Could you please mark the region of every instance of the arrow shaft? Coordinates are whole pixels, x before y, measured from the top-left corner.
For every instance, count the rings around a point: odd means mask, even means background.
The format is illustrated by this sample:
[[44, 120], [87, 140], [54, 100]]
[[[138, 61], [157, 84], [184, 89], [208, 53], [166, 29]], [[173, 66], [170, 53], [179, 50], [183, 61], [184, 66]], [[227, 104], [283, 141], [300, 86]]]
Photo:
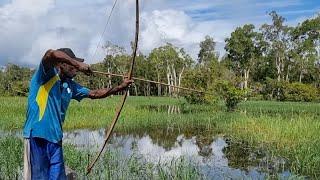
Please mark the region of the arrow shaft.
[[[132, 77], [133, 80], [137, 80], [150, 83], [157, 84], [158, 84], [171, 87], [184, 90], [191, 91], [199, 93], [209, 94], [211, 93], [207, 93], [203, 91], [193, 89], [189, 88], [182, 87], [168, 84], [166, 83], [155, 81], [145, 79], [136, 77]], [[124, 78], [129, 77], [124, 75], [119, 74], [103, 72], [97, 71], [93, 71], [93, 73], [98, 74], [111, 76], [122, 77]]]

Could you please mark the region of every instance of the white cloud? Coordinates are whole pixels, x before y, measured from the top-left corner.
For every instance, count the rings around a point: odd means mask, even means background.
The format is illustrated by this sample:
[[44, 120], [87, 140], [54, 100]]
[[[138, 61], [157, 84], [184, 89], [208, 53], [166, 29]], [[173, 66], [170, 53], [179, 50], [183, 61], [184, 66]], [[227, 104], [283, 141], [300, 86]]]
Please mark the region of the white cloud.
[[37, 18], [42, 15], [47, 13], [48, 10], [53, 7], [54, 3], [54, 0], [27, 0], [29, 1], [23, 0], [14, 0], [9, 4], [5, 4], [4, 6], [0, 8], [1, 12], [1, 18], [2, 20], [11, 19], [11, 22], [17, 21], [18, 22], [22, 19], [27, 20], [31, 18], [32, 19]]
[[143, 14], [143, 29], [141, 33], [141, 48], [146, 50], [150, 50], [155, 47], [165, 43], [166, 42], [175, 42], [179, 44], [185, 44], [192, 43], [198, 40], [200, 34], [193, 31], [194, 25], [191, 18], [181, 11], [170, 10], [166, 10], [160, 11], [156, 10], [149, 14], [147, 13]]
[[40, 28], [39, 24], [36, 22], [40, 21], [41, 17], [47, 13], [54, 5], [54, 0], [32, 0], [28, 1], [24, 0], [14, 0], [10, 3], [4, 5], [0, 7], [0, 58], [5, 59], [13, 60], [17, 63], [17, 59], [20, 59], [22, 54], [29, 52], [30, 48], [30, 44], [29, 43], [33, 41], [37, 38], [36, 35]]
[[143, 31], [141, 32], [141, 36], [140, 47], [147, 52], [154, 48], [164, 44], [167, 42], [173, 43], [173, 44], [186, 49], [188, 53], [190, 53], [195, 60], [199, 51], [199, 43], [203, 40], [206, 35], [212, 36], [217, 43], [217, 50], [223, 53], [224, 39], [231, 33], [232, 29], [236, 27], [237, 24], [223, 20], [219, 20], [199, 22], [195, 22], [192, 18], [182, 11], [170, 10], [164, 10], [162, 11], [156, 10], [150, 13], [145, 13], [143, 16]]
[[[77, 55], [87, 58], [89, 57], [90, 42], [93, 42], [100, 33], [104, 23], [107, 11], [110, 11], [110, 4], [103, 3], [106, 6], [99, 6], [101, 2], [90, 3], [90, 1], [83, 1], [79, 3], [62, 2], [51, 0], [16, 0], [0, 7], [0, 18], [1, 22], [0, 27], [0, 64], [7, 63], [6, 59], [13, 63], [33, 65], [37, 65], [46, 49], [55, 49], [61, 47], [71, 47]], [[93, 60], [88, 60], [89, 63], [97, 62]]]
[[[112, 6], [113, 0], [84, 0], [74, 1], [52, 0], [13, 0], [0, 3], [0, 65], [4, 65], [8, 60], [13, 63], [37, 65], [44, 51], [49, 48], [70, 47], [75, 51], [76, 55], [85, 58], [88, 63], [95, 63], [103, 58], [105, 52], [99, 47], [108, 41], [124, 47], [130, 52], [130, 41], [134, 40], [135, 18], [134, 14], [135, 6], [135, 0], [123, 0], [118, 2], [102, 40], [99, 45], [101, 34]], [[141, 0], [141, 21], [139, 49], [146, 53], [166, 42], [170, 42], [177, 46], [182, 47], [195, 59], [199, 50], [199, 42], [203, 40], [206, 34], [212, 36], [217, 42], [217, 50], [223, 54], [224, 39], [229, 36], [235, 27], [248, 23], [252, 23], [259, 27], [262, 23], [270, 23], [270, 19], [265, 13], [272, 8], [301, 5], [301, 0], [293, 0], [271, 1], [267, 3], [259, 3], [255, 0], [226, 1], [222, 0], [196, 0], [192, 1], [180, 0]], [[309, 16], [299, 12], [297, 17], [288, 21], [292, 23]]]

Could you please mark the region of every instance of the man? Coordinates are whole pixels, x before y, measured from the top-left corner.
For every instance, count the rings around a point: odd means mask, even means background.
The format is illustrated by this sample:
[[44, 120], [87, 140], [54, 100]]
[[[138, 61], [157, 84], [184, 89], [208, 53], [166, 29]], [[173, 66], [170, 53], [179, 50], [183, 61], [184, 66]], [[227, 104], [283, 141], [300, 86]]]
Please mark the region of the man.
[[63, 137], [62, 126], [70, 100], [73, 99], [80, 101], [84, 98], [88, 98], [95, 99], [104, 98], [110, 95], [126, 89], [133, 81], [126, 79], [119, 86], [112, 88], [107, 88], [94, 90], [90, 90], [80, 85], [73, 80], [79, 70], [89, 76], [92, 72], [89, 66], [83, 62], [84, 60], [75, 56], [71, 49], [67, 48], [62, 48], [57, 50], [48, 50], [43, 57], [39, 67], [31, 79], [26, 120], [24, 127], [23, 134], [25, 141], [24, 164], [24, 171], [25, 179], [66, 179], [62, 147], [62, 135]]

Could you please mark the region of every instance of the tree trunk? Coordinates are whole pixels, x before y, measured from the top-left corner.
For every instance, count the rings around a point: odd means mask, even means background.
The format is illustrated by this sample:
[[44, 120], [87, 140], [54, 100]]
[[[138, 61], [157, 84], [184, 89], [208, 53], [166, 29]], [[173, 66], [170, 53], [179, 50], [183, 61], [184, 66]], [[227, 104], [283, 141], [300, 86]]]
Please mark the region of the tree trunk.
[[[171, 74], [169, 66], [167, 66], [167, 80], [169, 85], [171, 85], [171, 77], [170, 79]], [[170, 97], [172, 93], [171, 90], [171, 86], [168, 86], [168, 91]]]
[[[157, 84], [158, 88], [158, 95], [160, 98], [161, 94], [161, 85], [159, 84]], [[161, 73], [157, 72], [157, 79], [159, 83], [160, 81], [160, 74]]]
[[[177, 78], [176, 71], [173, 64], [171, 66], [173, 74], [173, 85], [176, 86], [177, 86]], [[176, 90], [177, 92], [176, 88], [173, 88], [173, 92], [175, 97], [177, 97], [177, 93]]]
[[138, 96], [138, 91], [136, 85], [134, 85], [135, 93], [136, 96]]
[[[111, 75], [108, 75], [108, 80], [109, 78], [108, 85], [107, 87], [110, 88], [112, 87]], [[108, 73], [110, 73], [110, 67], [108, 67], [107, 70]]]
[[[178, 86], [181, 86], [182, 76], [182, 75], [184, 71], [185, 67], [184, 66], [179, 74], [178, 82]], [[178, 94], [180, 90], [178, 88]]]
[[248, 87], [248, 82], [250, 70], [244, 69], [244, 89], [247, 89]]
[[286, 76], [286, 82], [289, 82], [290, 81], [289, 76], [291, 68], [289, 64], [288, 66]]
[[[279, 83], [281, 80], [281, 61], [280, 63], [281, 60], [279, 56], [276, 57], [276, 61], [277, 75], [278, 76], [277, 79]], [[277, 99], [279, 99], [280, 95], [280, 88], [277, 88]]]
[[302, 60], [300, 70], [299, 77], [299, 81], [301, 84], [303, 76], [305, 71], [303, 58]]
[[285, 65], [284, 58], [280, 58], [281, 68], [280, 75], [281, 73], [282, 79], [283, 81], [284, 79], [284, 72], [283, 74], [285, 67]]
[[279, 83], [281, 80], [281, 68], [280, 57], [276, 57], [276, 61], [277, 75], [277, 79]]

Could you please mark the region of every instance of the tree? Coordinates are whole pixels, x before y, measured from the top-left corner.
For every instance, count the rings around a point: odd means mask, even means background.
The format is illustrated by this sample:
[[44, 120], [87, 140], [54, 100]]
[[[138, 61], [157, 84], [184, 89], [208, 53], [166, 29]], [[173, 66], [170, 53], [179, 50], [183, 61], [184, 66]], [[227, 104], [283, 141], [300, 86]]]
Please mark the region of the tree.
[[274, 60], [277, 72], [277, 80], [279, 81], [284, 80], [284, 72], [285, 66], [286, 61], [289, 56], [288, 55], [289, 50], [288, 43], [290, 40], [290, 32], [289, 34], [290, 29], [289, 27], [284, 25], [285, 18], [281, 17], [274, 11], [268, 14], [271, 16], [272, 20], [272, 24], [263, 24], [261, 28], [264, 38], [264, 39], [268, 44], [266, 51], [266, 54], [272, 57]]
[[[148, 57], [144, 56], [140, 51], [136, 58], [134, 73], [134, 76], [146, 78], [145, 79], [155, 80], [154, 77], [156, 77], [155, 71], [153, 70], [154, 68], [151, 63], [147, 58]], [[151, 95], [156, 95], [156, 91], [152, 89], [156, 86], [155, 85], [150, 83], [138, 81], [136, 81], [133, 86], [135, 91], [135, 94], [138, 95], [150, 96]]]
[[[176, 47], [169, 43], [168, 43], [164, 46], [162, 46], [153, 50], [152, 51], [150, 55], [150, 60], [155, 64], [158, 80], [161, 79], [160, 76], [163, 72], [165, 72], [167, 83], [174, 86], [181, 86], [181, 83], [183, 78], [183, 74], [186, 68], [190, 66], [192, 61], [191, 57], [185, 53], [185, 52], [181, 47], [180, 49]], [[175, 88], [169, 87], [168, 88], [168, 92], [170, 96], [172, 95], [176, 96], [179, 92], [179, 90]], [[158, 88], [159, 89], [159, 85]], [[159, 94], [159, 90], [158, 91]]]
[[[103, 46], [104, 52], [105, 50], [106, 55], [103, 61], [104, 66], [106, 69], [108, 73], [113, 73], [116, 67], [115, 62], [114, 64], [113, 58], [116, 56], [124, 55], [125, 54], [125, 50], [124, 48], [114, 44], [109, 41]], [[108, 84], [108, 88], [110, 88], [112, 86], [111, 75], [109, 75], [108, 78], [109, 79]]]
[[205, 35], [205, 40], [201, 42], [200, 43], [200, 50], [198, 56], [198, 63], [202, 65], [207, 65], [212, 61], [216, 61], [218, 60], [218, 56], [215, 50], [216, 43], [213, 38], [207, 35], [206, 37]]
[[[153, 49], [149, 55], [148, 59], [148, 63], [149, 61], [152, 68], [152, 71], [156, 73], [156, 74], [157, 79], [155, 80], [159, 82], [164, 80], [165, 79], [161, 79], [166, 76], [165, 67], [165, 62], [162, 57], [165, 56], [161, 54], [164, 52], [160, 50], [162, 49], [156, 48], [154, 49]], [[157, 92], [158, 96], [161, 96], [162, 94], [162, 88], [160, 84], [158, 84], [157, 87]]]
[[257, 59], [262, 55], [260, 39], [261, 41], [261, 34], [254, 32], [254, 25], [250, 24], [247, 24], [242, 27], [238, 27], [233, 33], [232, 31], [231, 37], [226, 39], [226, 43], [225, 50], [226, 48], [228, 58], [230, 59], [233, 65], [234, 71], [239, 71], [241, 77], [243, 77], [243, 86], [245, 89], [248, 88], [248, 83], [250, 71], [251, 71], [255, 64]]
[[29, 68], [21, 67], [17, 65], [13, 64], [8, 64], [5, 70], [2, 74], [1, 81], [1, 88], [4, 94], [9, 95], [20, 95], [24, 96], [27, 95], [29, 88], [29, 82], [34, 71]]
[[220, 78], [224, 78], [226, 73], [226, 66], [218, 61], [218, 54], [215, 50], [216, 43], [213, 38], [207, 35], [204, 40], [205, 41], [200, 42], [200, 49], [198, 55], [198, 59], [197, 64], [191, 68], [187, 70], [185, 78], [183, 84], [190, 88], [198, 89], [203, 91], [210, 92], [211, 95], [205, 94], [201, 94], [189, 93], [185, 92], [184, 95], [188, 102], [193, 103], [212, 103], [216, 101], [218, 96], [214, 96], [216, 83]]
[[294, 44], [294, 52], [295, 62], [298, 67], [299, 73], [299, 81], [301, 84], [303, 76], [310, 72], [316, 65], [317, 61], [319, 57], [320, 47], [319, 48], [320, 38], [320, 15], [319, 15], [315, 18], [306, 20], [297, 26], [292, 32], [292, 40]]

